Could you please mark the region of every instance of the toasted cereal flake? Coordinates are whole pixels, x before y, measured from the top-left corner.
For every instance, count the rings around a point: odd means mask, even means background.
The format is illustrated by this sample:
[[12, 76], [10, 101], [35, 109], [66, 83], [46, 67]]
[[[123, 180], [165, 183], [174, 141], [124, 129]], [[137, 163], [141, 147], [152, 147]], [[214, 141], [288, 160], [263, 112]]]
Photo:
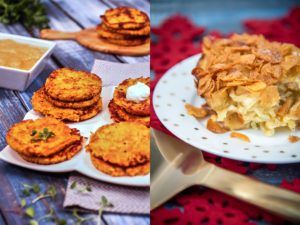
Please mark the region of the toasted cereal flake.
[[273, 103], [278, 101], [279, 99], [278, 87], [276, 86], [269, 86], [265, 88], [261, 94], [261, 105], [264, 106], [273, 105]]
[[[296, 110], [295, 115], [297, 118], [300, 118], [300, 105]], [[300, 120], [298, 124], [300, 125]]]
[[250, 140], [248, 136], [244, 134], [235, 132], [232, 132], [230, 135], [231, 138], [236, 138], [240, 140], [245, 141], [250, 143]]
[[258, 81], [254, 83], [246, 86], [249, 90], [254, 92], [259, 91], [260, 91], [266, 88], [266, 83], [262, 81]]
[[300, 137], [294, 136], [289, 136], [289, 138], [288, 138], [290, 143], [295, 143], [299, 141], [300, 139]]
[[277, 113], [278, 116], [282, 117], [287, 114], [291, 106], [292, 102], [292, 101], [291, 99], [287, 99], [287, 100], [282, 106]]
[[244, 125], [245, 122], [242, 115], [236, 112], [228, 112], [226, 118], [224, 119], [224, 123], [226, 127], [229, 127], [234, 130], [241, 129]]
[[249, 65], [253, 64], [256, 57], [254, 54], [245, 54], [247, 55], [242, 55], [240, 58], [240, 63], [245, 64], [249, 64]]
[[199, 108], [194, 106], [190, 104], [186, 104], [185, 107], [187, 111], [187, 114], [190, 115], [191, 115], [197, 118], [203, 118], [207, 116], [208, 115], [208, 111], [207, 109], [203, 107]]
[[228, 128], [227, 128], [223, 126], [217, 122], [213, 120], [211, 119], [213, 118], [209, 118], [207, 121], [207, 129], [212, 132], [215, 133], [224, 133], [228, 131]]

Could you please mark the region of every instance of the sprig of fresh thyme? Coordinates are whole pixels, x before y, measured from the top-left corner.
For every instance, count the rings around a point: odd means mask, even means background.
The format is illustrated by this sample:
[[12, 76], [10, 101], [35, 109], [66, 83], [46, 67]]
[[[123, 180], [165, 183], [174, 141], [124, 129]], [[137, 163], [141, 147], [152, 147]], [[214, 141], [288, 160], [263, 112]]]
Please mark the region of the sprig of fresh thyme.
[[[34, 136], [33, 137], [31, 140], [32, 142], [41, 141], [39, 140], [44, 140], [46, 142], [51, 136], [55, 136], [56, 135], [52, 132], [51, 131], [49, 132], [48, 128], [44, 128], [43, 130], [43, 134], [42, 132], [37, 132], [36, 130], [32, 130], [32, 132], [30, 136]], [[39, 135], [36, 135], [37, 134]]]

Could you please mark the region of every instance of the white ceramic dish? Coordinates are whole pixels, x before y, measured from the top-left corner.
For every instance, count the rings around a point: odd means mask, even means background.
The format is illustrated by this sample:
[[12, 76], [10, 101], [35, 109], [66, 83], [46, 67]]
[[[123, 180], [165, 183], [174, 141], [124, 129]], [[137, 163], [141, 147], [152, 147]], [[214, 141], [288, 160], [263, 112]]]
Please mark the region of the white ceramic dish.
[[55, 46], [55, 42], [48, 41], [35, 38], [9, 34], [4, 33], [0, 33], [0, 39], [10, 39], [20, 43], [28, 44], [40, 47], [44, 47], [48, 49], [43, 55], [35, 64], [30, 70], [24, 70], [16, 69], [8, 67], [0, 66], [0, 87], [11, 89], [15, 90], [24, 91], [41, 72], [44, 68], [48, 59], [53, 51]]
[[[179, 138], [195, 147], [217, 155], [233, 159], [252, 162], [267, 163], [293, 163], [300, 162], [300, 142], [291, 144], [287, 139], [291, 133], [288, 129], [279, 129], [273, 137], [267, 137], [260, 130], [248, 129], [238, 131], [250, 137], [251, 143], [244, 142], [238, 139], [230, 138], [230, 132], [222, 134], [216, 134], [211, 132], [206, 129], [206, 119], [198, 120], [192, 116], [186, 114], [185, 105], [188, 103], [196, 106], [200, 106], [205, 103], [205, 100], [197, 95], [194, 83], [194, 77], [190, 74], [200, 57], [200, 54], [186, 59], [173, 67], [167, 71], [157, 84], [153, 96], [153, 103], [155, 112], [163, 125]], [[300, 136], [300, 131], [296, 130], [292, 135]]]
[[[6, 162], [22, 167], [34, 170], [46, 172], [52, 172], [56, 173], [65, 172], [76, 171], [87, 176], [95, 179], [117, 184], [132, 186], [150, 186], [150, 175], [143, 176], [127, 177], [113, 177], [103, 173], [96, 169], [93, 165], [90, 159], [90, 154], [86, 152], [84, 148], [75, 156], [70, 160], [61, 163], [50, 165], [40, 165], [28, 162], [24, 160], [14, 151], [7, 145], [0, 153], [0, 159]], [[82, 136], [86, 137], [90, 137], [91, 133], [96, 131], [100, 127], [104, 125], [112, 122], [110, 118], [110, 114], [107, 106], [109, 102], [113, 95], [114, 87], [103, 87], [101, 92], [103, 107], [103, 111], [93, 118], [88, 120], [76, 123], [67, 123], [71, 128], [75, 128], [79, 129]], [[32, 110], [25, 115], [24, 119], [34, 119], [41, 118], [42, 115]], [[84, 146], [90, 141], [88, 139]]]

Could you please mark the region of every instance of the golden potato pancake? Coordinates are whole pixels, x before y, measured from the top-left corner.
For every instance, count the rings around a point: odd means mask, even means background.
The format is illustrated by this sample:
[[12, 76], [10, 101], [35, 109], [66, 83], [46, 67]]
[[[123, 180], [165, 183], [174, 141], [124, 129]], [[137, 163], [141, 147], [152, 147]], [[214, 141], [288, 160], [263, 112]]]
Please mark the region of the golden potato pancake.
[[78, 101], [89, 100], [95, 96], [100, 94], [101, 90], [102, 80], [97, 75], [83, 71], [79, 71], [72, 69], [66, 68], [58, 69], [51, 73], [45, 83], [45, 92], [50, 96], [55, 99], [62, 101]]
[[110, 39], [121, 40], [134, 39], [139, 38], [139, 37], [131, 35], [127, 35], [116, 33], [112, 31], [106, 30], [102, 28], [103, 26], [103, 24], [99, 24], [96, 28], [96, 31], [99, 36], [103, 38]]
[[106, 31], [112, 32], [125, 35], [142, 36], [149, 36], [150, 34], [150, 25], [148, 25], [139, 29], [131, 29], [133, 30], [125, 29], [116, 29], [110, 28], [103, 23], [102, 22], [101, 27], [102, 29]]
[[150, 21], [148, 15], [143, 12], [139, 10], [134, 8], [122, 7], [118, 7], [118, 8], [107, 10], [104, 15], [100, 16], [102, 20], [102, 22], [106, 24], [108, 27], [116, 29], [120, 28], [123, 29], [137, 29], [141, 28], [150, 24]]
[[150, 127], [150, 116], [139, 116], [131, 114], [127, 112], [122, 108], [115, 104], [113, 100], [110, 100], [113, 102], [109, 104], [112, 104], [115, 109], [116, 113], [117, 113], [118, 117], [125, 121], [129, 121], [136, 122], [140, 123], [148, 127]]
[[55, 164], [69, 160], [73, 157], [81, 150], [83, 142], [83, 137], [81, 137], [81, 139], [73, 144], [67, 147], [61, 151], [47, 157], [43, 157], [29, 156], [21, 154], [19, 154], [23, 159], [29, 162], [38, 164], [47, 165], [51, 164]]
[[124, 40], [126, 39], [121, 40], [113, 39], [104, 38], [104, 40], [113, 44], [124, 46], [134, 46], [141, 45], [147, 43], [149, 43], [150, 39], [151, 38], [147, 37], [145, 38], [140, 38], [130, 39]]
[[61, 108], [54, 105], [46, 99], [43, 87], [34, 93], [34, 94], [31, 101], [33, 105], [33, 109], [36, 111], [41, 113], [46, 116], [50, 116], [60, 120], [77, 122], [89, 119], [97, 115], [102, 109], [102, 101], [101, 97], [100, 100], [90, 107], [88, 108], [83, 109]]
[[61, 108], [68, 108], [79, 109], [86, 108], [90, 107], [95, 104], [101, 99], [100, 95], [96, 95], [96, 96], [88, 100], [73, 102], [59, 101], [53, 98], [45, 93], [45, 95], [44, 95], [47, 101], [48, 101], [54, 105]]
[[126, 96], [127, 90], [130, 86], [134, 85], [138, 82], [144, 83], [150, 87], [150, 78], [146, 78], [140, 77], [142, 78], [132, 79], [130, 78], [125, 80], [115, 89], [113, 98], [115, 103], [116, 104], [120, 107], [127, 111], [129, 113], [136, 115], [144, 116], [148, 116], [150, 113], [150, 96], [145, 100], [140, 102], [136, 102], [126, 99]]
[[110, 175], [111, 176], [134, 176], [145, 175], [149, 173], [150, 171], [150, 162], [146, 162], [146, 163], [135, 166], [125, 167], [123, 167], [116, 165], [111, 164], [104, 161], [92, 155], [91, 156], [91, 160], [94, 166], [100, 171]]
[[116, 109], [117, 105], [115, 104], [114, 104], [113, 100], [111, 100], [108, 105], [108, 108], [110, 113], [110, 117], [113, 121], [117, 123], [123, 121], [123, 119], [119, 117], [118, 113], [117, 112], [117, 107]]
[[[62, 122], [54, 118], [48, 117], [35, 120], [24, 120], [18, 123], [13, 125], [8, 131], [6, 136], [6, 140], [9, 146], [14, 150], [19, 153], [23, 155], [41, 157], [47, 157], [56, 153], [80, 140], [81, 138], [79, 133], [77, 129], [72, 129]], [[43, 133], [44, 128], [47, 128], [49, 132], [53, 132], [54, 136], [49, 137], [46, 141], [42, 140], [34, 141], [31, 139], [39, 135], [39, 131]], [[36, 134], [32, 135], [34, 130], [36, 130]]]
[[139, 123], [131, 122], [119, 122], [121, 123], [116, 123], [105, 125], [99, 128], [95, 133], [91, 135], [89, 144], [86, 146], [87, 152], [88, 151], [94, 156], [101, 159], [106, 162], [126, 167], [130, 166], [134, 166], [145, 163], [150, 160], [150, 130], [145, 126]]

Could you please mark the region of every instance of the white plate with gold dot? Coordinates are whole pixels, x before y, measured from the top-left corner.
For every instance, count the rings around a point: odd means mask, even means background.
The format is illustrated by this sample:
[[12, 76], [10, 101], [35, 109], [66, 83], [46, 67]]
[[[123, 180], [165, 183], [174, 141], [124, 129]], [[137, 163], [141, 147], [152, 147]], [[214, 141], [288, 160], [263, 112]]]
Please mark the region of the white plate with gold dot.
[[292, 133], [287, 129], [282, 129], [276, 130], [275, 136], [269, 137], [265, 136], [260, 130], [248, 129], [242, 130], [237, 132], [247, 135], [251, 141], [250, 143], [246, 142], [230, 137], [230, 131], [223, 134], [216, 134], [211, 132], [206, 129], [206, 123], [207, 119], [198, 119], [187, 114], [185, 108], [185, 104], [191, 104], [200, 107], [206, 101], [197, 95], [194, 83], [194, 77], [190, 74], [200, 57], [200, 54], [188, 58], [179, 63], [166, 72], [157, 84], [153, 94], [153, 103], [154, 109], [159, 119], [167, 129], [180, 139], [191, 145], [200, 149], [220, 156], [243, 161], [265, 163], [293, 163], [300, 162], [300, 141], [292, 144], [288, 140], [288, 136], [293, 135], [300, 137], [299, 129]]

